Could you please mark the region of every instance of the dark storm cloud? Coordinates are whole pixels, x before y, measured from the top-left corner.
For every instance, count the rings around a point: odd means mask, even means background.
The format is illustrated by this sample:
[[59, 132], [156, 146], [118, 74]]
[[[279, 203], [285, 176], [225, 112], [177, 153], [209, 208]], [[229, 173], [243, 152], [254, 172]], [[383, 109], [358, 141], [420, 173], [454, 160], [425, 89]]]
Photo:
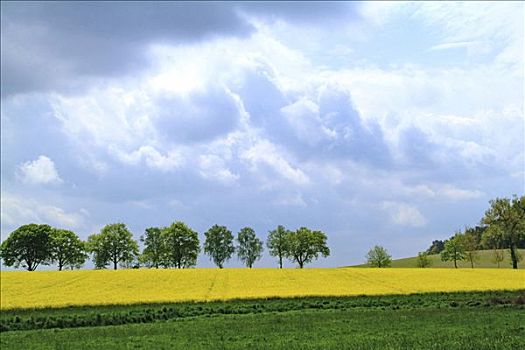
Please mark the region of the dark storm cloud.
[[302, 3], [286, 2], [282, 3], [188, 2], [2, 2], [1, 8], [2, 70], [2, 97], [26, 92], [51, 90], [74, 91], [90, 81], [85, 78], [112, 77], [143, 69], [148, 66], [146, 54], [148, 44], [161, 42], [175, 45], [226, 36], [246, 37], [254, 31], [247, 17], [257, 16], [269, 19], [282, 18], [287, 20], [313, 23], [338, 18], [349, 13], [352, 6], [344, 3]]
[[250, 34], [253, 28], [238, 15], [234, 7], [212, 2], [201, 3], [191, 2], [176, 3], [172, 2], [45, 2], [37, 3], [18, 2], [14, 3], [2, 3], [2, 96], [36, 90], [75, 88], [76, 80], [81, 76], [112, 76], [124, 74], [132, 70], [143, 68], [147, 65], [145, 54], [148, 44], [156, 42], [165, 42], [173, 44], [181, 44], [221, 36], [245, 36]]

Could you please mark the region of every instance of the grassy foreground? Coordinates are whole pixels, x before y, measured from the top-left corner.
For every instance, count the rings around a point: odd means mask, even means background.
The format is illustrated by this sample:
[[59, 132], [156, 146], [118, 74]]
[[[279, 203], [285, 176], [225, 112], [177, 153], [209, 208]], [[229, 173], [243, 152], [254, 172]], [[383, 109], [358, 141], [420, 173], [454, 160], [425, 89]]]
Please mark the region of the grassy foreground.
[[20, 314], [18, 323], [29, 323], [24, 318], [33, 312], [32, 320], [45, 317], [57, 319], [65, 316], [92, 317], [88, 314], [95, 310], [93, 315], [114, 314], [133, 314], [143, 309], [143, 316], [160, 311], [180, 309], [180, 314], [172, 318], [157, 320], [144, 318], [137, 321], [146, 323], [90, 327], [2, 332], [0, 339], [1, 349], [233, 349], [405, 349], [409, 348], [426, 349], [517, 349], [522, 346], [525, 335], [525, 297], [522, 292], [509, 292], [461, 293], [445, 293], [420, 295], [331, 298], [309, 298], [195, 303], [149, 306], [108, 306], [35, 310], [3, 311], [2, 321], [9, 319], [14, 320], [13, 313]]
[[37, 272], [0, 272], [1, 290], [1, 309], [61, 307], [80, 305], [132, 304], [183, 301], [200, 301], [281, 297], [373, 295], [423, 293], [434, 292], [476, 291], [497, 290], [516, 290], [525, 288], [525, 271], [504, 269], [375, 269], [353, 268], [329, 268], [321, 269], [241, 269], [135, 270], [96, 270]]

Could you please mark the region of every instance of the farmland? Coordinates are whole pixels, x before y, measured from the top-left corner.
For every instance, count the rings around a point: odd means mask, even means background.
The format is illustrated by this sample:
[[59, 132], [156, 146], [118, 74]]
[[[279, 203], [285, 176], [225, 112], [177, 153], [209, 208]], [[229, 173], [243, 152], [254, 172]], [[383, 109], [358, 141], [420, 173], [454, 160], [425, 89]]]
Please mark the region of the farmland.
[[412, 348], [439, 349], [518, 349], [525, 334], [524, 292], [493, 292], [435, 293], [420, 295], [334, 297], [316, 297], [284, 299], [221, 301], [212, 302], [82, 307], [29, 310], [11, 310], [2, 312], [2, 329], [17, 330], [2, 333], [1, 340], [2, 349], [102, 349], [147, 349], [151, 348], [220, 349], [335, 349], [348, 348], [371, 349], [383, 348], [398, 349]]
[[201, 301], [282, 297], [370, 295], [403, 294], [441, 292], [503, 290], [515, 290], [525, 288], [525, 270], [471, 269], [373, 269], [334, 268], [328, 269], [190, 269], [181, 270], [171, 269], [162, 270], [150, 269], [109, 271], [109, 270], [46, 272], [1, 272], [1, 309], [60, 307], [85, 305], [135, 304], [186, 301]]

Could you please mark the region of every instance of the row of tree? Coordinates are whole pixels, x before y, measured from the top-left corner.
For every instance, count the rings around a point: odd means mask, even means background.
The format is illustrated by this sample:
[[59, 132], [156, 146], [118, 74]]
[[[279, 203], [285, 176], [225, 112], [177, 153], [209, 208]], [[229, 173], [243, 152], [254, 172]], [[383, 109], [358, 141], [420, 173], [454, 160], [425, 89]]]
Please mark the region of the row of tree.
[[[167, 227], [148, 227], [140, 239], [144, 246], [142, 253], [139, 252], [139, 245], [124, 223], [107, 224], [98, 234], [92, 234], [85, 243], [72, 231], [54, 228], [45, 224], [32, 224], [24, 225], [13, 231], [0, 247], [0, 256], [6, 266], [23, 267], [32, 272], [40, 265], [57, 264], [59, 270], [66, 268], [80, 268], [91, 254], [95, 268], [100, 269], [111, 266], [116, 270], [119, 266], [128, 267], [137, 267], [141, 265], [153, 268], [189, 268], [195, 266], [201, 249], [198, 233], [179, 220]], [[280, 225], [274, 230], [270, 231], [266, 244], [271, 256], [277, 257], [281, 269], [285, 258], [297, 263], [300, 268], [321, 256], [326, 257], [330, 254], [325, 233], [302, 227], [295, 231], [291, 231]], [[250, 269], [263, 255], [263, 243], [256, 235], [255, 231], [249, 227], [241, 228], [235, 240], [231, 231], [224, 226], [215, 225], [205, 232], [204, 252], [220, 269], [236, 252], [239, 259]]]
[[440, 254], [442, 261], [453, 261], [456, 268], [458, 261], [468, 260], [472, 268], [479, 259], [479, 250], [493, 250], [493, 261], [499, 266], [504, 259], [504, 249], [508, 249], [510, 256], [513, 269], [518, 269], [518, 263], [521, 259], [518, 249], [525, 248], [525, 196], [519, 197], [515, 196], [511, 198], [497, 198], [490, 201], [490, 206], [481, 220], [479, 225], [474, 227], [467, 227], [462, 231], [456, 231], [454, 235], [445, 241], [438, 240], [434, 240], [428, 250], [420, 255], [431, 254]]

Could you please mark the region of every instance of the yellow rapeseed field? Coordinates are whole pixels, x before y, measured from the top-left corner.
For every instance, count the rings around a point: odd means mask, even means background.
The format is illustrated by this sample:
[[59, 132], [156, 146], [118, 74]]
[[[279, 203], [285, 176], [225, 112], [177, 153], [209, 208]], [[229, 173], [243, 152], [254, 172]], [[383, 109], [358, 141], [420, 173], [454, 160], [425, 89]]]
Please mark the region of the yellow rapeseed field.
[[361, 268], [293, 269], [244, 269], [230, 269], [146, 270], [101, 270], [22, 272], [1, 272], [1, 309], [55, 307], [76, 305], [125, 304], [150, 302], [201, 301], [270, 297], [371, 295], [386, 294], [404, 294], [441, 291], [445, 292], [460, 291], [507, 290], [525, 289], [525, 271], [505, 269], [383, 269]]

